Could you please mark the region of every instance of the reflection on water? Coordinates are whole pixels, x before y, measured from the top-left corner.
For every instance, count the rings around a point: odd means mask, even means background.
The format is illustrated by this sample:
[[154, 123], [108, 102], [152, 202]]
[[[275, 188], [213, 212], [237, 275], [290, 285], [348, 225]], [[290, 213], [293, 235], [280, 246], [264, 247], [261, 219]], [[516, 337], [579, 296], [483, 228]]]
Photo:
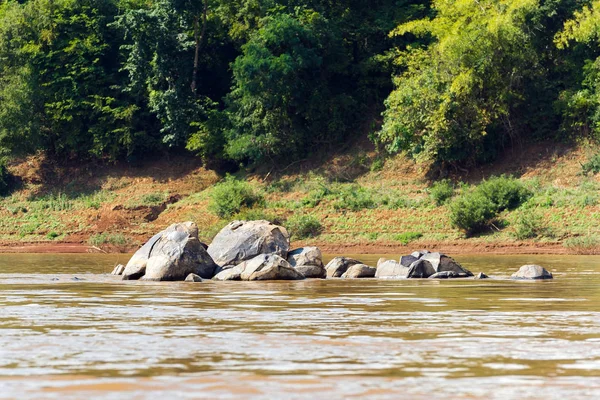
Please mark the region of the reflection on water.
[[[492, 276], [507, 277], [524, 263], [541, 263], [554, 273], [555, 281], [531, 282], [500, 280], [402, 280], [309, 280], [297, 282], [241, 282], [157, 283], [122, 281], [108, 274], [116, 262], [125, 262], [127, 255], [0, 255], [0, 398], [140, 398], [175, 397], [312, 398], [316, 397], [425, 398], [446, 396], [452, 398], [600, 398], [600, 257], [518, 256], [455, 257], [475, 273], [483, 271]], [[354, 256], [369, 264], [375, 264], [379, 256]]]

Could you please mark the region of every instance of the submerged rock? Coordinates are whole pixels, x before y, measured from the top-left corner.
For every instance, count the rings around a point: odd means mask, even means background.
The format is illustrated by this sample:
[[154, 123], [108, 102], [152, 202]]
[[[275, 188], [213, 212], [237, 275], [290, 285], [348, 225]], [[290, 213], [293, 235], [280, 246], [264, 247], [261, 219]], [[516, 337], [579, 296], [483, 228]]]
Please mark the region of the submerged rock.
[[185, 282], [203, 282], [203, 280], [199, 275], [192, 273], [185, 278]]
[[475, 276], [475, 279], [487, 279], [490, 277], [485, 274], [486, 273], [481, 272], [479, 273]]
[[154, 281], [169, 281], [184, 280], [189, 274], [193, 273], [208, 279], [212, 278], [216, 265], [198, 239], [198, 230], [196, 224], [192, 222], [186, 222], [172, 225], [152, 238], [134, 254], [128, 263], [123, 274], [123, 280], [140, 279]]
[[325, 268], [326, 268], [327, 278], [335, 278], [340, 277], [347, 271], [350, 266], [358, 264], [363, 264], [359, 261], [351, 258], [345, 257], [336, 257], [330, 261]]
[[288, 254], [287, 260], [291, 266], [301, 273], [307, 278], [326, 278], [326, 270], [322, 261], [322, 253], [318, 247], [305, 247], [303, 248], [295, 249]]
[[453, 271], [441, 271], [443, 272], [438, 272], [434, 274], [429, 276], [428, 279], [443, 279], [456, 278], [460, 276], [455, 272]]
[[529, 279], [533, 280], [538, 279], [553, 279], [553, 275], [543, 267], [538, 265], [522, 265], [520, 269], [511, 276], [512, 279]]
[[221, 230], [216, 236], [208, 247], [208, 253], [218, 266], [232, 265], [236, 265], [262, 254], [275, 254], [286, 259], [290, 244], [289, 234], [285, 228], [263, 220], [257, 221], [233, 221]]
[[365, 278], [371, 278], [375, 277], [376, 269], [375, 267], [368, 266], [364, 264], [356, 264], [351, 266], [350, 266], [344, 274], [340, 277], [346, 279]]
[[438, 252], [433, 253], [427, 253], [422, 256], [419, 260], [424, 260], [429, 262], [432, 266], [435, 272], [443, 272], [447, 271], [456, 273], [458, 277], [469, 277], [474, 275], [471, 272], [461, 266], [460, 264], [450, 257]]
[[406, 278], [408, 273], [408, 268], [404, 266], [400, 263], [394, 260], [386, 260], [382, 262], [379, 262], [374, 276], [378, 278], [389, 279], [397, 279]]

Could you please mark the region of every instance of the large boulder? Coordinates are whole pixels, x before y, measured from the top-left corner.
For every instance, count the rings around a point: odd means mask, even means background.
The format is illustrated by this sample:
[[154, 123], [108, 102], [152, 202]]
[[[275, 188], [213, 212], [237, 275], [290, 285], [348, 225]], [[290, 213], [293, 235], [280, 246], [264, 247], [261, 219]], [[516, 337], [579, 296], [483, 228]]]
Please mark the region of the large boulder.
[[344, 274], [340, 277], [344, 279], [367, 278], [374, 278], [376, 271], [375, 267], [368, 266], [364, 264], [355, 264], [350, 266]]
[[400, 263], [394, 260], [388, 260], [382, 261], [380, 260], [377, 267], [375, 275], [376, 278], [391, 279], [397, 279], [406, 278], [408, 273], [408, 268], [404, 266]]
[[327, 278], [335, 278], [340, 277], [347, 271], [350, 266], [357, 264], [362, 264], [362, 262], [351, 258], [345, 257], [336, 257], [330, 261], [325, 268], [327, 272]]
[[543, 267], [538, 265], [523, 265], [518, 271], [512, 274], [511, 278], [516, 279], [528, 279], [532, 280], [541, 279], [553, 279], [553, 275]]
[[218, 266], [232, 265], [236, 265], [262, 254], [275, 254], [286, 259], [290, 246], [290, 238], [286, 229], [263, 220], [255, 221], [233, 221], [221, 230], [215, 237], [212, 242], [208, 247], [208, 253]]
[[427, 278], [433, 275], [437, 272], [429, 261], [421, 259], [412, 263], [408, 269], [407, 278]]
[[318, 247], [305, 247], [303, 248], [295, 249], [288, 254], [287, 260], [291, 266], [301, 273], [307, 278], [326, 278], [326, 270], [322, 261], [322, 253]]
[[432, 266], [435, 273], [440, 272], [452, 272], [456, 273], [456, 277], [469, 277], [474, 275], [471, 272], [461, 266], [460, 264], [450, 257], [438, 252], [432, 253], [426, 253], [421, 256], [418, 260], [424, 260], [429, 262]]
[[275, 254], [262, 254], [246, 262], [240, 275], [241, 280], [247, 281], [270, 280], [300, 280], [306, 278], [294, 268], [283, 258]]
[[203, 278], [211, 279], [217, 266], [202, 245], [198, 238], [198, 228], [192, 221], [178, 224], [174, 224], [153, 237], [133, 255], [125, 268], [123, 275], [123, 280], [140, 279], [154, 281], [172, 281], [183, 280], [190, 274], [196, 274]]

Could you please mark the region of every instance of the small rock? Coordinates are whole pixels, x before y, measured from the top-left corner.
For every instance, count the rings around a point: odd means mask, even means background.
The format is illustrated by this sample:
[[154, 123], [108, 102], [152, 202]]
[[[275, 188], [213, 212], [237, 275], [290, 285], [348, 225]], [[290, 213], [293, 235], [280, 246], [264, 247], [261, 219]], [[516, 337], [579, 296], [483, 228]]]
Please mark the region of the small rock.
[[276, 254], [262, 254], [250, 260], [246, 263], [241, 275], [241, 280], [247, 281], [268, 280], [298, 280], [305, 279], [304, 275], [303, 275], [294, 268], [284, 259]]
[[512, 274], [511, 278], [516, 279], [529, 279], [533, 280], [538, 279], [553, 279], [553, 275], [548, 271], [544, 268], [538, 265], [523, 265], [516, 273]]
[[347, 271], [350, 266], [357, 264], [362, 264], [360, 261], [346, 257], [336, 257], [329, 262], [326, 267], [327, 274], [327, 278], [335, 278], [340, 277]]
[[327, 274], [326, 270], [324, 266], [308, 265], [296, 266], [295, 269], [299, 272], [306, 278], [310, 278], [325, 279]]
[[225, 268], [213, 277], [212, 279], [218, 281], [241, 281], [241, 274], [243, 271], [245, 266], [245, 262], [233, 267]]
[[420, 259], [423, 255], [431, 253], [427, 250], [422, 250], [420, 251], [416, 251], [412, 253], [411, 252], [411, 256], [415, 257], [416, 259]]
[[344, 279], [367, 278], [371, 278], [375, 277], [376, 268], [368, 266], [364, 264], [356, 264], [349, 267], [345, 273], [340, 277]]
[[59, 281], [59, 278], [55, 277], [50, 280], [52, 281]]
[[203, 282], [203, 280], [199, 275], [192, 273], [191, 273], [185, 278], [185, 282]]
[[457, 272], [452, 271], [441, 271], [443, 272], [438, 272], [428, 277], [428, 279], [443, 279], [456, 278], [460, 276], [456, 273]]
[[427, 253], [422, 256], [419, 260], [425, 260], [431, 263], [435, 272], [452, 271], [456, 273], [461, 277], [465, 277], [474, 276], [471, 272], [461, 266], [460, 264], [450, 257], [438, 252], [433, 253]]
[[125, 269], [125, 266], [121, 264], [117, 264], [111, 273], [113, 275], [122, 275]]
[[303, 248], [295, 249], [288, 254], [287, 260], [289, 264], [301, 273], [307, 278], [326, 278], [326, 271], [322, 261], [322, 253], [318, 247], [305, 247]]
[[490, 277], [485, 274], [486, 273], [481, 272], [479, 273], [475, 276], [475, 279], [487, 279]]
[[71, 280], [74, 281], [84, 281], [85, 279], [80, 278], [76, 277], [72, 277]]

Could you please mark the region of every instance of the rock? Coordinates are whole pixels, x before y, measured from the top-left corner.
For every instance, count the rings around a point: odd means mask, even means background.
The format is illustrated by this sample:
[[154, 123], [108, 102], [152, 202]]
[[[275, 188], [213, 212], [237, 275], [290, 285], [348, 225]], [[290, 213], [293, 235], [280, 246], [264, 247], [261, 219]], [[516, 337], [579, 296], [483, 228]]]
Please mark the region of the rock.
[[400, 264], [405, 267], [407, 268], [411, 266], [410, 265], [419, 259], [419, 258], [412, 255], [408, 255], [406, 256], [402, 256], [400, 259]]
[[86, 279], [80, 278], [79, 278], [75, 276], [76, 277], [72, 277], [71, 280], [74, 281], [83, 281]]
[[326, 274], [327, 278], [334, 278], [341, 277], [347, 270], [351, 266], [357, 264], [362, 264], [360, 261], [346, 257], [336, 257], [330, 261], [325, 268], [326, 268]]
[[322, 261], [322, 253], [318, 247], [305, 247], [303, 248], [295, 249], [288, 254], [287, 260], [289, 264], [301, 273], [307, 278], [326, 278], [326, 271]]
[[376, 266], [377, 268], [381, 265], [387, 261], [388, 261], [388, 259], [381, 257], [383, 258], [379, 258], [379, 260], [377, 262]]
[[[150, 281], [183, 281], [191, 272], [203, 278], [211, 279], [217, 266], [198, 240], [198, 230], [196, 224], [192, 222], [186, 222], [172, 225], [151, 239], [152, 245], [148, 250], [147, 243], [133, 256], [125, 270], [123, 277], [126, 280], [139, 278]], [[131, 262], [133, 268], [133, 274], [127, 272]], [[141, 260], [147, 257], [145, 263]]]
[[289, 234], [285, 228], [263, 220], [256, 221], [233, 221], [220, 231], [208, 247], [208, 253], [213, 259], [217, 265], [222, 266], [231, 264], [236, 265], [244, 261], [249, 260], [261, 254], [275, 254], [286, 259], [290, 245]]
[[516, 273], [512, 274], [511, 278], [516, 279], [553, 279], [553, 275], [548, 271], [544, 268], [538, 265], [523, 265]]
[[241, 273], [241, 280], [247, 281], [266, 280], [300, 280], [306, 278], [301, 273], [294, 268], [283, 258], [275, 254], [262, 254], [246, 262]]
[[363, 278], [371, 278], [375, 277], [376, 269], [375, 267], [371, 267], [364, 264], [355, 264], [350, 266], [344, 274], [340, 277], [346, 279]]
[[435, 269], [430, 262], [426, 260], [420, 259], [411, 264], [408, 269], [407, 278], [413, 278], [411, 279], [420, 278], [427, 278], [436, 273]]
[[432, 265], [435, 272], [439, 272], [450, 271], [457, 273], [459, 276], [464, 277], [473, 276], [473, 274], [469, 271], [464, 268], [452, 258], [440, 253], [437, 252], [433, 253], [426, 253], [419, 259], [428, 261]]
[[244, 269], [245, 263], [244, 263], [224, 269], [220, 272], [215, 275], [212, 279], [218, 281], [241, 281], [241, 274]]
[[125, 269], [125, 266], [121, 264], [117, 264], [111, 273], [113, 275], [122, 275]]
[[452, 271], [441, 271], [443, 272], [438, 272], [428, 277], [428, 279], [443, 279], [454, 278], [458, 278], [459, 276], [456, 272]]
[[191, 273], [185, 278], [185, 282], [203, 282], [203, 280], [199, 275], [192, 273]]
[[489, 278], [485, 273], [482, 272], [478, 273], [475, 277], [475, 279], [487, 279]]
[[406, 278], [408, 273], [408, 268], [405, 267], [398, 262], [393, 260], [387, 260], [377, 266], [375, 276], [376, 278], [391, 279], [397, 279]]
[[423, 255], [431, 253], [427, 250], [422, 250], [420, 251], [416, 251], [412, 253], [411, 252], [411, 256], [415, 257], [416, 259], [420, 259]]
[[128, 262], [122, 275], [124, 280], [136, 280], [142, 277], [145, 273], [147, 262], [151, 251], [153, 247], [160, 238], [165, 231], [161, 231], [155, 235], [139, 249], [137, 250]]

